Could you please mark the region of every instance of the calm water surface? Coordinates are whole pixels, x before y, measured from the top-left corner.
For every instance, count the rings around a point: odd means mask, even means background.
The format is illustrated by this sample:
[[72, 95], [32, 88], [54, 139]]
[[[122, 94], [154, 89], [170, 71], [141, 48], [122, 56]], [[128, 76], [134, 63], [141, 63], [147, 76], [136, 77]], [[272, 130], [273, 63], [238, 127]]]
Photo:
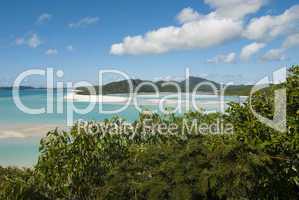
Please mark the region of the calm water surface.
[[[63, 102], [64, 108], [64, 114], [59, 114], [55, 113], [51, 114], [29, 115], [24, 113], [17, 108], [13, 100], [11, 90], [0, 90], [0, 127], [15, 126], [22, 124], [30, 125], [49, 124], [66, 124], [66, 112], [67, 102]], [[17, 138], [4, 138], [0, 139], [0, 165], [5, 166], [11, 165], [18, 166], [32, 166], [37, 161], [38, 155], [39, 137]], [[29, 89], [25, 90], [21, 90], [21, 99], [24, 105], [31, 108], [40, 108], [46, 106], [46, 97], [47, 90], [43, 89]], [[74, 116], [75, 120], [81, 119], [88, 120], [101, 120], [115, 116], [112, 114], [102, 114], [98, 112], [98, 107], [97, 105], [93, 111], [85, 115], [81, 115], [75, 114]], [[203, 108], [208, 111], [218, 110], [218, 106], [215, 102], [215, 97], [200, 96], [196, 99], [201, 103]], [[129, 106], [126, 110], [118, 114], [117, 115], [129, 121], [134, 121], [138, 116], [139, 112], [133, 106]], [[121, 107], [121, 105], [111, 104], [103, 104], [103, 110], [113, 110]], [[239, 97], [225, 97], [225, 101], [234, 101], [238, 102], [241, 101]], [[76, 102], [75, 106], [79, 108], [84, 108], [89, 104], [82, 102]], [[145, 109], [154, 109], [158, 107], [155, 105], [146, 105], [141, 106]], [[57, 100], [53, 98], [54, 109], [56, 108]], [[147, 96], [142, 98], [148, 98]]]

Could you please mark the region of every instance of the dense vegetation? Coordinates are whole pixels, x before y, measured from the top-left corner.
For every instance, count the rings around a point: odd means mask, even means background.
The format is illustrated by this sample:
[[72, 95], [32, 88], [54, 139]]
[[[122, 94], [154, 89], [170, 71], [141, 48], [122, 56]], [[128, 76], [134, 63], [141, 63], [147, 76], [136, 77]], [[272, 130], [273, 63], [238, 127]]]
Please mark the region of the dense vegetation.
[[[255, 109], [264, 116], [273, 117], [273, 91], [278, 87], [285, 87], [287, 91], [287, 132], [282, 133], [268, 127], [258, 121], [251, 113], [248, 102], [241, 105], [232, 103], [226, 114], [205, 114], [193, 112], [180, 116], [169, 115], [165, 116], [142, 114], [135, 124], [144, 122], [148, 118], [157, 123], [178, 124], [180, 130], [184, 130], [184, 119], [190, 122], [195, 118], [201, 123], [211, 124], [221, 118], [224, 123], [232, 123], [234, 127], [233, 134], [197, 134], [193, 129], [187, 134], [180, 133], [176, 135], [160, 134], [153, 134], [157, 129], [143, 131], [143, 127], [138, 127], [136, 135], [126, 134], [105, 134], [101, 131], [94, 134], [88, 133], [82, 129], [80, 135], [76, 126], [69, 132], [52, 131], [41, 141], [39, 161], [33, 169], [0, 168], [0, 199], [145, 199], [293, 199], [299, 199], [299, 66], [295, 66], [290, 69], [290, 74], [286, 83], [257, 93], [253, 100]], [[100, 122], [106, 124], [116, 123], [120, 126], [124, 122], [117, 118]]]
[[[174, 86], [170, 84], [167, 85], [167, 83], [175, 83], [179, 87], [182, 92], [193, 92], [197, 85], [202, 83], [211, 84], [217, 89], [219, 90], [221, 86], [220, 84], [213, 81], [198, 77], [192, 77], [192, 76], [187, 79], [180, 82], [176, 81], [159, 81], [155, 82], [142, 80], [138, 79], [134, 79], [130, 80], [132, 84], [133, 88], [132, 88], [134, 93], [136, 89], [140, 84], [146, 83], [144, 82], [149, 82], [153, 84], [158, 88], [159, 92], [178, 92], [178, 89]], [[101, 93], [106, 95], [109, 94], [117, 94], [128, 93], [130, 92], [128, 80], [123, 80], [121, 81], [113, 82], [106, 84], [102, 86], [93, 86], [97, 94]], [[233, 86], [228, 86], [225, 92], [225, 95], [248, 96], [253, 85], [231, 85]], [[210, 85], [203, 85], [197, 88], [197, 92], [213, 93], [214, 92]], [[154, 88], [150, 85], [143, 85], [139, 90], [140, 93], [151, 93], [155, 92]], [[84, 95], [89, 95], [90, 91], [85, 87], [79, 87], [77, 93]], [[189, 91], [186, 85], [187, 83], [189, 83]]]

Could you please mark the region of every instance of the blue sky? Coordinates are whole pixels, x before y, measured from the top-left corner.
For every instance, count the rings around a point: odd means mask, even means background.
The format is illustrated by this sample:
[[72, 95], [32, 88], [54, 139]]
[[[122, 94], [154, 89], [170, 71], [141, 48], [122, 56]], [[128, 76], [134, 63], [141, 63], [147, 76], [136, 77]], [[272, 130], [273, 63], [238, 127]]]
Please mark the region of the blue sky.
[[[64, 70], [64, 81], [76, 81], [87, 80], [96, 83], [98, 70], [112, 68], [124, 71], [135, 77], [154, 80], [161, 78], [179, 78], [183, 76], [185, 68], [189, 67], [192, 75], [200, 76], [220, 82], [253, 83], [265, 76], [270, 75], [276, 69], [294, 64], [299, 64], [299, 2], [295, 0], [218, 0], [183, 0], [179, 1], [167, 0], [130, 0], [122, 1], [118, 0], [68, 1], [55, 0], [47, 1], [36, 1], [32, 0], [24, 1], [11, 0], [1, 2], [0, 22], [1, 26], [0, 39], [0, 64], [2, 72], [0, 76], [0, 85], [9, 85], [18, 74], [27, 69], [52, 67], [58, 70]], [[39, 86], [44, 84], [33, 79], [28, 84]], [[131, 36], [129, 40], [124, 38]]]

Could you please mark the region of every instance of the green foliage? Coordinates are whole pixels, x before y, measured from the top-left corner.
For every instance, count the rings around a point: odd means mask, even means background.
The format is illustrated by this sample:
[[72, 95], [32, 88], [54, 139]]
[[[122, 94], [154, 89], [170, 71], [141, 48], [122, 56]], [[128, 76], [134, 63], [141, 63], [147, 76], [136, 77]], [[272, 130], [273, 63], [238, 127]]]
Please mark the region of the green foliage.
[[[143, 124], [147, 119], [151, 119], [153, 123], [177, 124], [181, 134], [175, 135], [150, 134], [150, 132], [157, 133], [157, 129], [144, 131], [144, 126], [138, 127], [135, 135], [131, 132], [127, 134], [107, 134], [102, 130], [96, 133], [88, 133], [77, 125], [68, 132], [51, 131], [41, 142], [39, 162], [32, 170], [24, 169], [0, 168], [0, 199], [136, 199], [262, 199], [299, 199], [299, 136], [298, 132], [299, 124], [299, 66], [295, 66], [290, 69], [290, 74], [286, 83], [257, 93], [253, 98], [254, 107], [257, 112], [267, 117], [273, 117], [273, 90], [284, 86], [287, 90], [287, 121], [288, 131], [284, 133], [277, 132], [261, 123], [254, 117], [250, 110], [249, 103], [239, 104], [232, 103], [225, 114], [206, 114], [195, 112], [187, 113], [183, 116], [169, 115], [165, 116], [141, 114], [139, 118], [134, 124]], [[226, 123], [233, 124], [234, 134], [198, 134], [194, 131], [186, 135], [181, 133], [184, 128], [184, 120], [190, 122], [195, 119], [200, 123], [212, 124], [220, 118]], [[105, 125], [112, 124], [122, 125], [124, 121], [114, 118], [100, 123]]]

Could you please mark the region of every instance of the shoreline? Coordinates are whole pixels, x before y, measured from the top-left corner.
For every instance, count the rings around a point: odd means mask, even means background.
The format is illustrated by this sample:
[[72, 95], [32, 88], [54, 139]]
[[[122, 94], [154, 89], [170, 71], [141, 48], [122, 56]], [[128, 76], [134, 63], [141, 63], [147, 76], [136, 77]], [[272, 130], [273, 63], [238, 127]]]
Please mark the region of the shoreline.
[[5, 124], [0, 123], [1, 127], [0, 134], [0, 140], [5, 139], [24, 139], [34, 137], [45, 137], [48, 132], [57, 128], [61, 129], [65, 129], [66, 125], [60, 124], [36, 124], [32, 123], [16, 124], [9, 124], [5, 123]]
[[68, 93], [68, 94], [64, 96], [64, 99], [68, 101], [81, 102], [102, 103], [124, 103], [129, 99], [125, 97], [116, 96], [104, 95], [79, 95], [74, 92], [72, 93]]
[[[122, 104], [123, 103], [127, 103], [130, 99], [129, 97], [112, 95], [84, 95], [78, 94], [77, 95], [75, 91], [74, 92], [66, 94], [63, 98], [67, 101], [79, 102], [96, 103], [118, 103]], [[164, 96], [163, 93], [158, 97], [154, 96], [156, 95], [152, 93], [147, 94], [143, 93], [138, 95], [137, 94], [137, 99], [153, 104], [159, 104], [159, 103]], [[196, 94], [196, 98], [203, 98], [201, 99], [211, 98], [215, 98], [215, 100], [221, 96], [219, 96], [211, 94]], [[168, 103], [172, 104], [177, 103], [178, 99], [166, 99], [166, 103]], [[245, 99], [249, 97], [247, 96], [223, 96], [226, 97], [238, 97], [241, 99]], [[182, 93], [181, 97], [184, 97], [192, 93]], [[177, 95], [177, 93], [164, 93], [164, 94], [171, 95]], [[182, 98], [182, 101], [185, 102], [185, 98]], [[200, 101], [201, 100], [197, 99], [196, 101]]]

